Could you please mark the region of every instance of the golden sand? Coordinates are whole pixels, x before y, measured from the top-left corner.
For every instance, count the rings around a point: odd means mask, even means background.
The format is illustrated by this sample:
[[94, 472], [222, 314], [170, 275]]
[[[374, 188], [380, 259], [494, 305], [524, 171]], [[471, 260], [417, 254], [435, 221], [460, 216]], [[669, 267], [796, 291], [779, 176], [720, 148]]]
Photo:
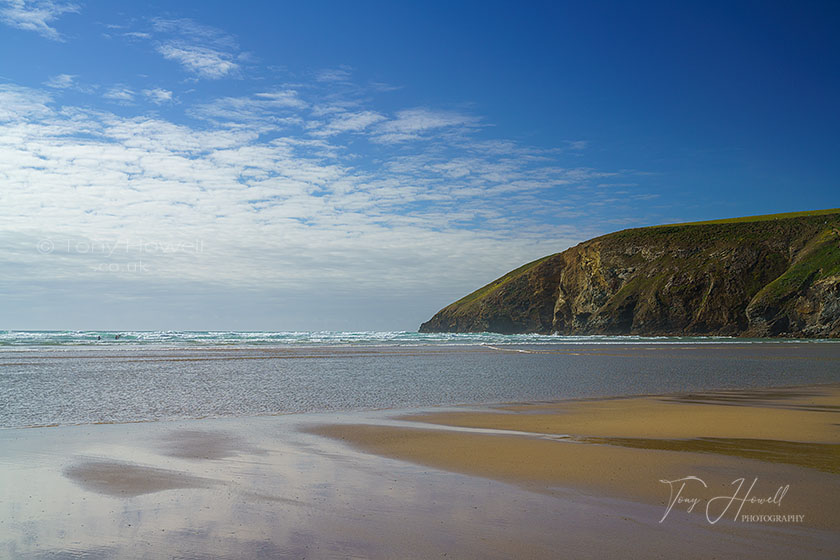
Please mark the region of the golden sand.
[[[825, 386], [755, 392], [731, 391], [703, 394], [561, 402], [549, 405], [520, 405], [500, 407], [484, 412], [465, 411], [415, 415], [402, 418], [430, 423], [429, 429], [379, 425], [330, 425], [313, 428], [315, 433], [343, 440], [365, 451], [436, 468], [520, 484], [545, 493], [570, 491], [621, 498], [665, 506], [669, 499], [669, 487], [660, 480], [674, 480], [688, 476], [700, 477], [710, 488], [701, 490], [705, 496], [732, 495], [736, 487], [731, 483], [742, 476], [748, 485], [757, 478], [752, 495], [774, 495], [778, 488], [790, 485], [781, 506], [762, 512], [804, 514], [806, 526], [840, 529], [840, 510], [834, 500], [840, 492], [840, 386]], [[502, 435], [450, 430], [447, 426], [520, 431], [523, 435]], [[550, 438], [559, 434], [570, 438]]]
[[429, 423], [456, 426], [501, 429], [541, 433], [630, 438], [714, 438], [765, 439], [803, 442], [840, 443], [840, 386], [823, 386], [755, 391], [726, 391], [681, 395], [570, 401], [551, 404], [502, 406], [488, 412], [458, 412], [430, 414], [404, 417]]

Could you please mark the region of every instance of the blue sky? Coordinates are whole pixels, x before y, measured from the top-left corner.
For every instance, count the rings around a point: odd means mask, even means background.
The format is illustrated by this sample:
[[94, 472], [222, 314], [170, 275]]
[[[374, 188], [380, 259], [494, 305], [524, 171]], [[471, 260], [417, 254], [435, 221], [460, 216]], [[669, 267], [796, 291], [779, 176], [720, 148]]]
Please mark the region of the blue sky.
[[511, 2], [130, 2], [0, 0], [0, 328], [330, 330], [414, 329], [439, 308], [518, 265], [603, 233], [636, 226], [838, 206], [840, 50], [838, 3], [706, 2], [515, 3]]

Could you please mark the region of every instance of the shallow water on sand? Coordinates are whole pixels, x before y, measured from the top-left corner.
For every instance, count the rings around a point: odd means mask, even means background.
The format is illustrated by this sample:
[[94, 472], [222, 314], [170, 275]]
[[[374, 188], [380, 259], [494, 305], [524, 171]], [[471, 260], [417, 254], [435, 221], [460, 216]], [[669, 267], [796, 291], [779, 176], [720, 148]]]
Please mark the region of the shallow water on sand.
[[679, 392], [718, 388], [741, 388], [840, 382], [840, 343], [793, 343], [787, 342], [711, 343], [708, 339], [702, 343], [682, 342], [631, 344], [586, 343], [447, 345], [328, 345], [305, 347], [260, 345], [208, 346], [127, 345], [7, 346], [0, 349], [0, 427], [13, 427], [238, 416], [479, 403], [556, 400], [569, 398]]
[[357, 452], [344, 444], [306, 433], [301, 428], [325, 422], [382, 421], [389, 411], [341, 414], [323, 414], [7, 430], [0, 431], [0, 556], [13, 559], [80, 558], [464, 558], [622, 558], [632, 551], [639, 557], [831, 558], [836, 540], [832, 533], [793, 526], [769, 527], [725, 522], [710, 526], [701, 516], [676, 511], [667, 524], [660, 524], [661, 507], [579, 494], [571, 489], [537, 493], [505, 483], [446, 472]]

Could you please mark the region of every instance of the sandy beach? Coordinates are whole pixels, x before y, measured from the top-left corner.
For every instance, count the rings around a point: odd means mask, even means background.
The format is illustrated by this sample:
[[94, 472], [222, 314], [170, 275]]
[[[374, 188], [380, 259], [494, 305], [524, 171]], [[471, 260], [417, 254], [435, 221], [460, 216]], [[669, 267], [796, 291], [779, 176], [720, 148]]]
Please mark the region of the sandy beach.
[[[0, 430], [0, 457], [3, 483], [0, 498], [0, 555], [11, 558], [140, 558], [144, 557], [227, 558], [555, 558], [652, 557], [831, 558], [840, 542], [840, 517], [834, 500], [840, 495], [839, 386], [832, 385], [482, 407], [278, 416]], [[690, 476], [677, 501], [672, 498], [681, 483], [664, 484]], [[738, 493], [732, 480], [746, 479]]]
[[[652, 397], [573, 401], [563, 403], [501, 406], [489, 411], [449, 412], [405, 416], [401, 418], [436, 426], [468, 428], [475, 431], [462, 431], [374, 426], [322, 426], [315, 432], [343, 440], [365, 450], [434, 467], [510, 482], [541, 492], [564, 493], [571, 488], [590, 495], [602, 495], [667, 507], [671, 485], [664, 483], [692, 475], [704, 481], [689, 481], [685, 490], [708, 497], [732, 495], [737, 487], [732, 481], [744, 477], [744, 485], [727, 517], [738, 520], [735, 511], [755, 479], [751, 495], [774, 495], [779, 487], [791, 486], [781, 503], [756, 508], [745, 502], [742, 513], [779, 514], [786, 511], [808, 512], [799, 525], [834, 530], [840, 529], [840, 515], [835, 503], [825, 495], [840, 495], [840, 430], [837, 423], [840, 407], [840, 387], [828, 386], [748, 391], [729, 391]], [[730, 502], [719, 499], [707, 512], [715, 520]], [[693, 507], [693, 513], [706, 515], [705, 505]]]

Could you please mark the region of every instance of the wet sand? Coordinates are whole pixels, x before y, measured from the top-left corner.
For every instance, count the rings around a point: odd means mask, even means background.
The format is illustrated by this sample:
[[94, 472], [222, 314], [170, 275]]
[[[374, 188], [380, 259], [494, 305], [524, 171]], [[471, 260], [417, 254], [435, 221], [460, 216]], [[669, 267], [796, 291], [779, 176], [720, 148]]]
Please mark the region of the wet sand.
[[[774, 496], [779, 487], [789, 486], [781, 504], [744, 504], [743, 514], [803, 514], [799, 525], [840, 532], [840, 386], [819, 386], [755, 391], [725, 391], [678, 395], [572, 401], [552, 404], [512, 405], [483, 410], [438, 412], [400, 417], [415, 424], [411, 427], [361, 425], [317, 426], [311, 431], [350, 443], [359, 449], [432, 467], [513, 483], [532, 490], [554, 494], [571, 490], [594, 496], [606, 496], [666, 507], [671, 499], [669, 482], [693, 475], [703, 480], [687, 482], [686, 493], [703, 499], [703, 507], [695, 506], [692, 512], [716, 518], [728, 502], [720, 499], [706, 510], [706, 499], [735, 494], [737, 478], [746, 479], [741, 494], [734, 497]], [[753, 480], [757, 481], [750, 494], [746, 492]], [[728, 517], [738, 519], [732, 506]], [[428, 429], [417, 427], [417, 423], [430, 424]], [[452, 427], [468, 429], [453, 432]]]
[[[646, 557], [833, 558], [838, 547], [836, 449], [838, 428], [837, 387], [784, 390], [771, 395], [723, 394], [600, 400], [485, 408], [298, 415], [0, 430], [0, 557], [9, 558], [606, 558]], [[680, 503], [661, 524], [669, 491], [658, 479], [694, 475], [705, 479], [711, 493], [729, 489], [733, 475], [759, 478], [754, 495], [773, 494], [780, 485], [790, 486], [774, 513], [806, 515], [802, 523], [739, 522], [727, 515], [715, 525]], [[751, 512], [763, 513], [762, 505], [746, 504]], [[685, 494], [700, 495], [699, 488], [690, 486]], [[661, 448], [665, 445], [685, 445], [685, 449]], [[710, 408], [723, 415], [717, 423]]]

